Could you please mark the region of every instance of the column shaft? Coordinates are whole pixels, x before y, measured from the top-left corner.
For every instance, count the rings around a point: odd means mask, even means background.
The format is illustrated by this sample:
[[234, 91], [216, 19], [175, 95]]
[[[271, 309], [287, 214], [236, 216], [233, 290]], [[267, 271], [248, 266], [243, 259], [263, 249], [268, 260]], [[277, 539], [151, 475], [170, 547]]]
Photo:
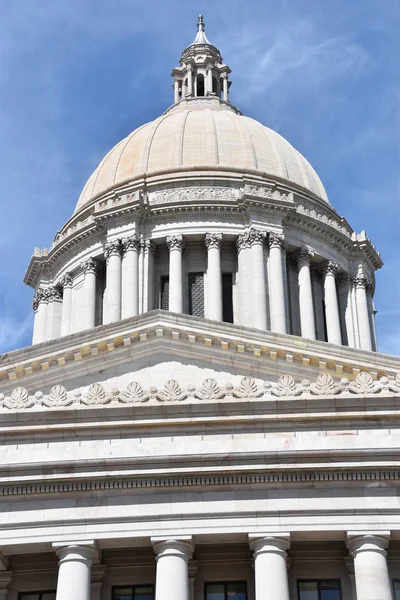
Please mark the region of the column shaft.
[[106, 318], [105, 323], [110, 323], [118, 321], [121, 319], [121, 298], [122, 294], [121, 287], [122, 272], [121, 265], [121, 244], [119, 240], [106, 244], [105, 250], [105, 254], [107, 262], [106, 271], [106, 280], [107, 292], [106, 296], [107, 308], [105, 312]]
[[298, 254], [297, 258], [298, 272], [298, 279], [299, 301], [300, 311], [301, 333], [302, 337], [313, 340], [316, 340], [316, 333], [314, 313], [314, 308], [310, 268], [310, 257], [314, 254], [310, 251], [303, 248]]
[[57, 544], [53, 544], [53, 548], [55, 549], [60, 560], [57, 587], [56, 600], [90, 600], [91, 570], [91, 566], [93, 562], [97, 557], [97, 552], [94, 544], [88, 543], [77, 545], [72, 544], [67, 546]]
[[391, 581], [389, 575], [386, 557], [386, 550], [389, 540], [389, 534], [384, 534], [349, 535], [347, 543], [350, 552], [354, 558], [354, 567], [357, 597], [359, 600], [393, 600]]
[[264, 248], [265, 234], [259, 231], [254, 230], [250, 230], [251, 260], [252, 282], [252, 299], [253, 327], [263, 330], [267, 330], [267, 298], [265, 272], [264, 255]]
[[180, 98], [179, 97], [179, 80], [177, 79], [175, 79], [174, 86], [174, 102], [175, 104], [179, 102]]
[[83, 292], [82, 313], [83, 311], [82, 326], [83, 330], [95, 327], [96, 293], [96, 280], [99, 263], [96, 259], [90, 259], [81, 265], [81, 266], [85, 274]]
[[206, 317], [213, 320], [222, 321], [223, 317], [222, 281], [221, 264], [221, 256], [220, 256], [222, 241], [222, 234], [216, 234], [206, 233], [205, 243], [207, 248], [207, 254], [208, 258], [207, 265], [207, 305]]
[[324, 295], [327, 335], [327, 341], [331, 343], [341, 345], [342, 341], [340, 323], [339, 309], [338, 302], [335, 276], [339, 269], [337, 264], [331, 261], [327, 261], [323, 264], [324, 274]]
[[210, 67], [207, 72], [207, 87], [206, 94], [207, 96], [207, 91], [210, 95], [212, 93], [213, 89], [213, 83], [212, 74], [213, 76], [212, 70]]
[[250, 546], [254, 552], [255, 566], [255, 596], [256, 600], [289, 600], [289, 590], [286, 559], [287, 555], [286, 551], [290, 545], [290, 540], [289, 535], [280, 535], [274, 536], [269, 535], [264, 537], [250, 536]]
[[62, 315], [61, 313], [61, 336], [69, 335], [71, 332], [72, 308], [73, 279], [71, 274], [67, 273], [62, 280], [61, 283], [63, 290]]
[[192, 70], [190, 67], [188, 70], [188, 79], [187, 77], [188, 85], [187, 94], [188, 96], [192, 96], [193, 94], [193, 75]]
[[223, 100], [228, 101], [228, 81], [227, 76], [224, 76], [223, 79]]
[[61, 330], [62, 308], [62, 297], [61, 288], [51, 286], [47, 291], [48, 299], [47, 328], [46, 340], [50, 340], [58, 338], [60, 335]]
[[272, 331], [280, 333], [286, 333], [286, 326], [285, 303], [283, 275], [282, 253], [283, 239], [282, 235], [274, 233], [270, 233], [269, 238], [269, 245], [270, 249], [269, 253], [270, 273], [270, 304], [271, 326]]
[[368, 281], [365, 277], [361, 276], [356, 278], [356, 295], [357, 311], [361, 349], [371, 351], [372, 349], [372, 343], [370, 323], [368, 308], [367, 294], [366, 289], [368, 285]]
[[249, 261], [250, 246], [249, 235], [250, 234], [246, 233], [238, 236], [236, 243], [238, 254], [238, 276], [239, 298], [238, 307], [240, 317], [238, 321], [239, 324], [245, 326], [252, 326], [252, 313], [250, 307], [252, 288], [251, 273]]
[[152, 540], [156, 556], [157, 565], [156, 580], [156, 589], [155, 600], [189, 600], [189, 585], [188, 562], [193, 553], [193, 545], [189, 537], [188, 539]]
[[144, 266], [143, 289], [143, 312], [148, 312], [154, 308], [154, 300], [153, 296], [154, 282], [154, 261], [155, 247], [154, 242], [150, 239], [146, 239], [144, 243]]
[[37, 344], [46, 341], [47, 325], [47, 320], [48, 302], [47, 298], [46, 291], [40, 288], [36, 292], [32, 304], [35, 314], [34, 318], [33, 339], [32, 343]]
[[169, 236], [166, 241], [170, 252], [169, 269], [169, 310], [173, 312], [182, 313], [183, 309], [183, 297], [182, 274], [182, 266], [183, 236], [181, 235]]
[[139, 315], [139, 261], [140, 243], [136, 236], [133, 237], [123, 240], [122, 246], [124, 251], [122, 262], [122, 293], [121, 318], [126, 318]]

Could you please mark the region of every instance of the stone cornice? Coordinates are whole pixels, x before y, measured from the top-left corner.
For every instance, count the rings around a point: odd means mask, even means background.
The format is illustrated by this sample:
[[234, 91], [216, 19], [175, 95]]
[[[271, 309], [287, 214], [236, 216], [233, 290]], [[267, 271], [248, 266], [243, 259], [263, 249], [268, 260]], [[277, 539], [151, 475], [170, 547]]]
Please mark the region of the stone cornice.
[[29, 285], [35, 287], [39, 273], [49, 271], [58, 261], [67, 259], [79, 244], [87, 244], [102, 237], [104, 226], [110, 227], [110, 221], [122, 223], [129, 215], [135, 220], [172, 218], [178, 214], [188, 217], [204, 214], [204, 210], [212, 219], [216, 215], [250, 214], [255, 211], [267, 217], [279, 218], [290, 224], [308, 229], [310, 233], [341, 247], [342, 251], [349, 255], [359, 251], [375, 270], [382, 265], [381, 259], [369, 240], [364, 235], [356, 236], [343, 217], [339, 217], [331, 207], [305, 190], [284, 180], [262, 178], [258, 172], [236, 170], [222, 167], [217, 171], [210, 172], [200, 168], [155, 174], [145, 180], [128, 181], [117, 189], [110, 189], [74, 215], [57, 235], [49, 250], [35, 250], [24, 280]]
[[200, 356], [212, 355], [213, 362], [221, 364], [234, 360], [250, 367], [256, 359], [259, 369], [265, 369], [265, 373], [279, 368], [282, 374], [290, 372], [294, 376], [314, 378], [320, 373], [329, 372], [336, 378], [346, 377], [353, 380], [362, 370], [371, 373], [375, 379], [383, 376], [393, 378], [400, 369], [400, 358], [309, 340], [294, 336], [263, 331], [157, 310], [138, 317], [123, 320], [116, 324], [106, 325], [0, 356], [0, 389], [4, 394], [18, 383], [30, 389], [42, 380], [44, 370], [49, 387], [60, 382], [60, 375], [65, 370], [79, 373], [83, 369], [86, 373], [90, 363], [96, 364], [103, 354], [109, 365], [122, 360], [131, 353], [134, 345], [137, 356], [148, 351], [147, 346], [153, 344], [156, 348], [166, 346], [172, 351], [175, 347], [180, 354], [196, 352]]

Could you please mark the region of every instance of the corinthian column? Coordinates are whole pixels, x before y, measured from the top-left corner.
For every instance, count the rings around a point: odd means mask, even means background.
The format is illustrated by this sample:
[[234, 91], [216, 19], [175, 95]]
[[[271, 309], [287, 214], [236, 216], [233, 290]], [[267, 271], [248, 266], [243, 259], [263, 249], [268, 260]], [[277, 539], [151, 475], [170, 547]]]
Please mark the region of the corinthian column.
[[146, 239], [144, 242], [144, 278], [143, 301], [143, 312], [151, 311], [154, 307], [154, 267], [155, 245], [151, 239]]
[[363, 276], [358, 276], [355, 281], [356, 289], [356, 297], [357, 311], [361, 349], [371, 351], [372, 349], [372, 343], [370, 323], [368, 308], [367, 293], [367, 288], [369, 284], [367, 278]]
[[189, 584], [188, 561], [192, 558], [194, 547], [190, 537], [186, 538], [170, 539], [152, 539], [153, 546], [156, 553], [157, 570], [156, 575], [156, 589], [155, 600], [189, 600]]
[[287, 561], [287, 550], [290, 546], [290, 538], [289, 534], [284, 534], [270, 535], [263, 536], [255, 535], [249, 535], [250, 546], [254, 553], [255, 565], [255, 596], [256, 600], [289, 600], [289, 590], [286, 559]]
[[91, 592], [91, 569], [92, 563], [98, 559], [98, 552], [94, 542], [84, 542], [77, 544], [52, 544], [60, 560], [57, 587], [56, 600], [90, 600]]
[[184, 244], [183, 236], [180, 234], [167, 237], [166, 242], [170, 252], [169, 269], [169, 310], [173, 312], [182, 313], [183, 309], [182, 269], [182, 255]]
[[60, 282], [63, 288], [63, 298], [61, 320], [61, 336], [69, 335], [71, 332], [72, 303], [72, 294], [73, 278], [71, 273], [67, 273]]
[[249, 258], [250, 246], [249, 233], [243, 233], [238, 236], [236, 243], [238, 254], [238, 272], [239, 294], [239, 301], [238, 305], [239, 313], [239, 324], [245, 326], [253, 326], [252, 311], [250, 305], [252, 292], [251, 269], [250, 271], [251, 266]]
[[99, 260], [92, 258], [81, 264], [85, 276], [83, 290], [84, 292], [82, 310], [83, 315], [82, 322], [82, 328], [83, 330], [95, 327], [96, 292], [96, 279], [99, 266]]
[[283, 246], [284, 238], [282, 234], [274, 233], [270, 232], [268, 240], [269, 247], [270, 285], [270, 303], [271, 325], [271, 330], [280, 333], [286, 333], [285, 295], [284, 292], [283, 267]]
[[251, 258], [252, 284], [252, 298], [253, 326], [258, 329], [267, 330], [267, 300], [265, 276], [264, 251], [265, 233], [252, 228], [249, 233], [250, 254]]
[[386, 557], [387, 554], [386, 549], [388, 545], [390, 536], [389, 532], [348, 535], [347, 544], [350, 553], [354, 559], [354, 567], [357, 598], [360, 600], [393, 600], [391, 581], [389, 575]]
[[123, 319], [139, 315], [139, 262], [140, 242], [136, 235], [122, 240], [122, 251], [123, 255], [122, 262], [122, 298], [121, 315]]
[[48, 300], [46, 292], [44, 289], [39, 288], [36, 292], [33, 300], [32, 305], [34, 312], [33, 344], [37, 344], [46, 341], [47, 327], [47, 322]]
[[107, 308], [105, 312], [105, 324], [115, 322], [121, 320], [121, 267], [122, 263], [121, 258], [121, 244], [120, 240], [116, 240], [105, 245], [106, 269], [106, 285], [107, 289], [106, 296]]
[[206, 233], [205, 243], [207, 250], [208, 257], [207, 272], [207, 306], [206, 317], [213, 320], [222, 321], [223, 317], [222, 286], [221, 259], [220, 254], [222, 243], [222, 234]]
[[301, 336], [315, 341], [316, 338], [316, 334], [312, 288], [310, 269], [310, 258], [315, 254], [307, 248], [302, 248], [297, 254], [298, 278], [299, 300], [300, 312], [301, 332]]
[[61, 326], [62, 300], [62, 290], [58, 287], [52, 286], [47, 289], [48, 302], [47, 323], [47, 330], [46, 339], [49, 340], [55, 339], [60, 336]]
[[324, 285], [324, 296], [327, 334], [328, 342], [340, 345], [342, 344], [339, 309], [338, 302], [336, 284], [336, 275], [339, 270], [337, 263], [330, 261], [326, 261], [323, 263]]

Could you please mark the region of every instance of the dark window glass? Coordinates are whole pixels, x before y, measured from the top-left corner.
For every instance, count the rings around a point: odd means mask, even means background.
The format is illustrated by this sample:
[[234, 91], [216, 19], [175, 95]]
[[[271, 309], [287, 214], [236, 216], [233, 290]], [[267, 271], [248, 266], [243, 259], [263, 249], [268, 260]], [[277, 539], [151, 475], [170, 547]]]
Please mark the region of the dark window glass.
[[189, 314], [195, 316], [204, 317], [204, 275], [201, 271], [188, 274]]
[[163, 310], [168, 310], [169, 308], [169, 275], [161, 277], [161, 287], [160, 308]]
[[214, 76], [212, 80], [213, 88], [213, 92], [214, 94], [218, 94], [218, 82], [216, 78]]
[[228, 582], [224, 583], [207, 583], [205, 587], [205, 596], [206, 600], [247, 600], [247, 587], [246, 582]]
[[204, 77], [202, 74], [198, 74], [197, 77], [197, 96], [200, 97], [204, 96], [205, 94], [205, 88]]
[[395, 600], [400, 600], [400, 580], [393, 580], [393, 584], [394, 596]]
[[223, 310], [223, 322], [233, 323], [233, 280], [232, 273], [223, 273], [222, 276], [222, 288]]
[[310, 581], [298, 581], [299, 600], [341, 600], [341, 591], [340, 582], [337, 580], [314, 580]]
[[134, 586], [132, 587], [124, 587], [114, 588], [112, 596], [113, 600], [154, 600], [154, 586]]

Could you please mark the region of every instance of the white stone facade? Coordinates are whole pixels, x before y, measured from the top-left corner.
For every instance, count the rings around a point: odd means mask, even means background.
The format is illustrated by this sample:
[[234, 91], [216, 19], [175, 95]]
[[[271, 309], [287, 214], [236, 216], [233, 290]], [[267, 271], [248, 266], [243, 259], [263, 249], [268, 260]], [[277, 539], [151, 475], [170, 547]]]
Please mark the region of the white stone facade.
[[0, 597], [9, 600], [256, 600], [398, 600], [400, 596], [400, 469], [400, 359], [376, 353], [373, 298], [374, 272], [383, 262], [364, 233], [357, 235], [330, 205], [318, 176], [304, 158], [276, 134], [247, 118], [229, 104], [229, 68], [206, 38], [201, 18], [195, 42], [185, 50], [174, 72], [174, 105], [160, 119], [137, 130], [107, 156], [84, 188], [76, 210], [48, 250], [35, 250], [24, 281], [35, 289], [34, 345], [0, 357]]

